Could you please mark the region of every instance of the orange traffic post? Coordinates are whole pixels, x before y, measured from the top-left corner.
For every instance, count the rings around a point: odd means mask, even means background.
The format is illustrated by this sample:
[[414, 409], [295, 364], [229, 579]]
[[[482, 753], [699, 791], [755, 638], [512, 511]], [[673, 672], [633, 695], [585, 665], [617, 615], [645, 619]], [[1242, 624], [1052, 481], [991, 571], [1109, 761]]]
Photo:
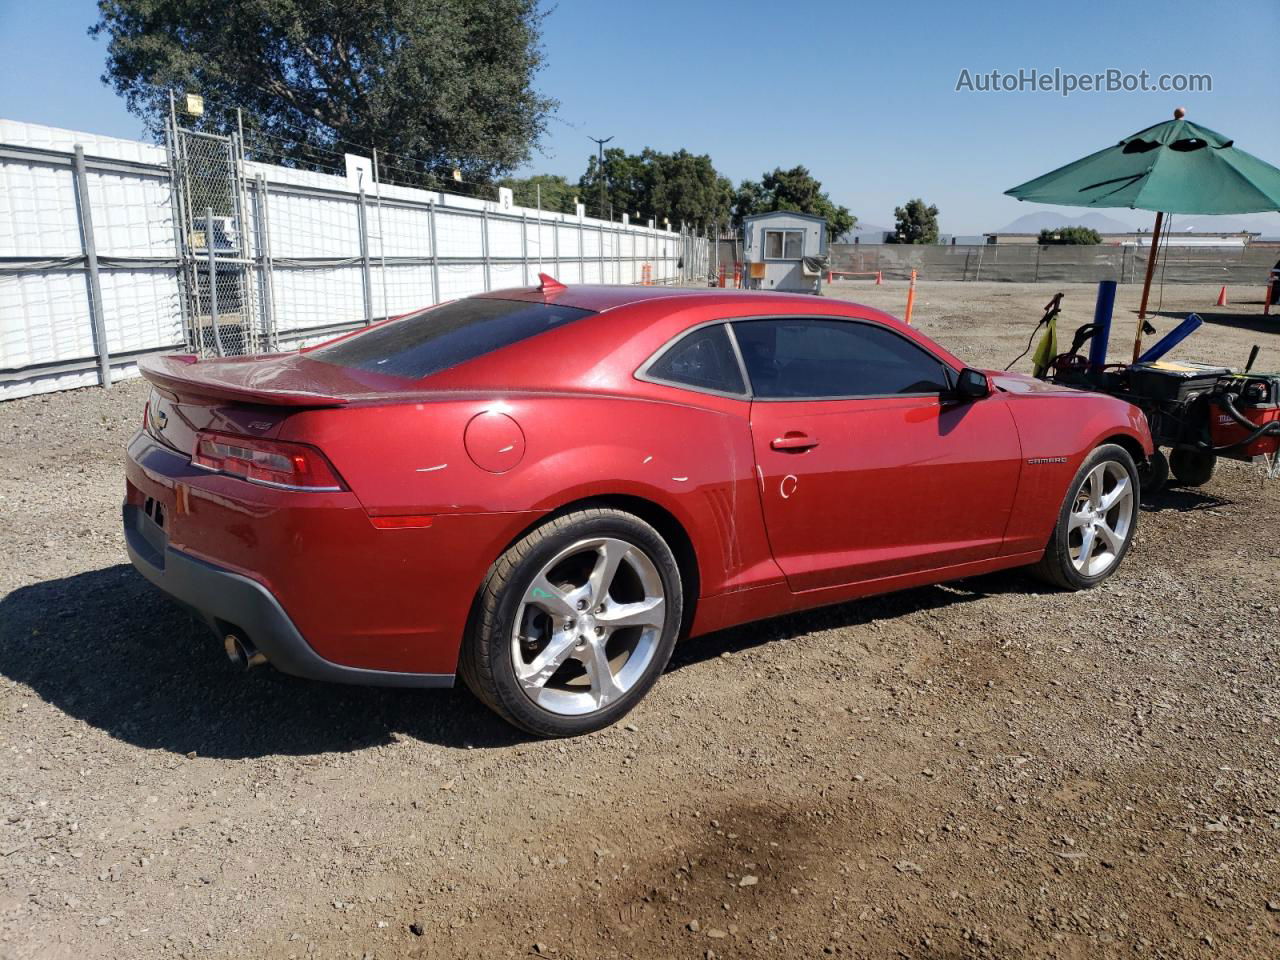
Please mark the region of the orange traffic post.
[[1223, 285], [1220, 290], [1216, 303], [1217, 306], [1224, 306], [1228, 305], [1227, 293], [1227, 289], [1225, 285]]
[[726, 287], [726, 281], [727, 267], [725, 264], [721, 264], [719, 268], [718, 277], [718, 285], [721, 289]]
[[882, 271], [876, 270], [876, 276], [875, 285], [882, 285]]
[[917, 271], [912, 269], [907, 297], [904, 321], [908, 326], [911, 322], [915, 296], [916, 281]]
[[741, 262], [735, 262], [734, 266], [733, 283], [734, 290], [741, 288], [742, 266]]
[[1270, 307], [1273, 297], [1273, 292], [1276, 281], [1274, 279], [1268, 282], [1264, 299], [1263, 315], [1270, 315]]

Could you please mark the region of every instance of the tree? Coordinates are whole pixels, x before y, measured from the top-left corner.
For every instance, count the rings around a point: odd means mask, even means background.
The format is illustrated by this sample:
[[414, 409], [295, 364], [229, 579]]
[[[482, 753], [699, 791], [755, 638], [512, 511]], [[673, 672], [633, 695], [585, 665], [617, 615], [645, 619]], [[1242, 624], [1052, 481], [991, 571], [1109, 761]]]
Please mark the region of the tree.
[[539, 174], [524, 178], [503, 178], [498, 185], [512, 189], [514, 203], [522, 207], [535, 208], [540, 200], [542, 210], [550, 212], [571, 213], [575, 211], [575, 199], [580, 193], [578, 186], [570, 183], [564, 176], [545, 174]]
[[826, 219], [829, 235], [833, 239], [856, 227], [857, 220], [846, 207], [835, 204], [823, 190], [821, 182], [815, 179], [802, 164], [788, 170], [776, 169], [763, 175], [760, 181], [742, 181], [733, 199], [734, 226], [740, 227], [744, 218], [750, 215], [778, 210], [790, 210], [820, 216]]
[[895, 208], [896, 227], [894, 233], [887, 238], [887, 242], [903, 244], [929, 244], [936, 243], [939, 235], [938, 220], [938, 207], [931, 205], [926, 206], [922, 199], [916, 198], [908, 201], [905, 206]]
[[170, 90], [199, 92], [212, 107], [198, 125], [223, 134], [235, 128], [234, 106], [242, 109], [246, 132], [271, 145], [283, 160], [308, 163], [347, 150], [378, 147], [394, 178], [436, 183], [457, 168], [468, 181], [488, 181], [525, 163], [557, 104], [534, 91], [532, 83], [543, 59], [538, 40], [543, 15], [532, 0], [99, 0], [99, 20], [89, 33], [109, 38], [105, 81], [127, 100], [128, 107], [157, 133], [163, 128]]
[[[684, 149], [668, 154], [646, 148], [639, 154], [629, 154], [620, 147], [604, 150], [603, 166], [595, 156], [589, 157], [586, 171], [579, 181], [578, 190], [590, 213], [607, 218], [629, 213], [643, 221], [652, 218], [660, 225], [667, 218], [676, 229], [682, 224], [704, 230], [729, 221], [732, 190], [731, 181], [717, 173], [709, 155], [695, 155]], [[601, 174], [605, 180], [606, 210], [597, 210]]]
[[1093, 229], [1081, 226], [1071, 226], [1055, 229], [1044, 229], [1040, 231], [1038, 242], [1042, 245], [1095, 245], [1100, 244], [1102, 239], [1100, 233]]

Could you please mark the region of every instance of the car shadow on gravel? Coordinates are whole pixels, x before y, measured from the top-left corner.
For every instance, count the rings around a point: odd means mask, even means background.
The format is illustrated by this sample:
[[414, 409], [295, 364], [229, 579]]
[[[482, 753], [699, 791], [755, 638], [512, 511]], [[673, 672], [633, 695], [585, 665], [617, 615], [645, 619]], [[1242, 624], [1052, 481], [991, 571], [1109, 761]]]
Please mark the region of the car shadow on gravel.
[[[1277, 326], [1277, 311], [1273, 309], [1272, 315], [1262, 315], [1262, 300], [1252, 301], [1257, 304], [1258, 309], [1256, 314], [1224, 313], [1213, 313], [1202, 311], [1194, 311], [1206, 324], [1227, 327], [1261, 333], [1275, 333]], [[1180, 321], [1186, 318], [1188, 311], [1160, 311], [1153, 315], [1157, 317]], [[1229, 364], [1237, 369], [1242, 368], [1247, 357], [1241, 356], [1237, 364]], [[1240, 301], [1238, 305], [1247, 305], [1251, 301]]]
[[32, 688], [40, 697], [70, 715], [138, 747], [237, 760], [274, 754], [301, 755], [357, 750], [391, 742], [395, 733], [454, 748], [508, 746], [528, 739], [477, 702], [465, 689], [419, 690], [348, 686], [300, 680], [266, 667], [245, 673], [232, 667], [212, 633], [202, 623], [167, 599], [127, 564], [21, 587], [0, 600], [0, 674]]
[[1171, 486], [1163, 489], [1156, 493], [1144, 496], [1140, 505], [1143, 512], [1160, 512], [1164, 511], [1191, 512], [1199, 510], [1207, 510], [1230, 505], [1233, 501], [1194, 488]]
[[[391, 743], [397, 733], [450, 748], [488, 748], [514, 745], [529, 739], [487, 710], [463, 688], [427, 691], [328, 684], [292, 678], [267, 667], [245, 673], [230, 666], [216, 639], [202, 623], [163, 596], [127, 564], [21, 587], [0, 600], [0, 672], [66, 713], [121, 740], [143, 748], [229, 759], [352, 751]], [[690, 640], [679, 645], [668, 669], [677, 670], [711, 658], [777, 640], [974, 601], [995, 593], [1036, 591], [1039, 585], [1021, 572], [1013, 571], [871, 598], [772, 619]]]
[[905, 615], [957, 606], [1005, 593], [1027, 594], [1045, 592], [1051, 589], [1022, 570], [1007, 570], [956, 581], [864, 598], [836, 605], [804, 611], [756, 622], [695, 638], [678, 645], [668, 669], [679, 669], [725, 654], [731, 654], [783, 639], [790, 639], [827, 630], [862, 626], [875, 622], [889, 621]]

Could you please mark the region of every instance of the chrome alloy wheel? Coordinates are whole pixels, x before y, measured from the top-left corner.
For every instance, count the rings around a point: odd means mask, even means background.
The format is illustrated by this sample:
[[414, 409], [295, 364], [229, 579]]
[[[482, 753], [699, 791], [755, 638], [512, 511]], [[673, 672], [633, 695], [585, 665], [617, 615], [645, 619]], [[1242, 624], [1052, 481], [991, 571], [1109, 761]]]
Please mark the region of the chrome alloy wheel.
[[526, 589], [514, 619], [509, 646], [516, 677], [526, 696], [541, 708], [560, 715], [582, 715], [602, 709], [626, 693], [644, 674], [660, 643], [666, 619], [666, 598], [661, 576], [653, 560], [640, 548], [619, 538], [595, 537], [577, 541], [558, 553], [536, 575]]
[[1128, 474], [1120, 463], [1110, 460], [1099, 464], [1089, 472], [1077, 490], [1068, 525], [1068, 548], [1074, 568], [1084, 577], [1097, 577], [1107, 572], [1117, 562], [1132, 529], [1135, 506], [1135, 491]]

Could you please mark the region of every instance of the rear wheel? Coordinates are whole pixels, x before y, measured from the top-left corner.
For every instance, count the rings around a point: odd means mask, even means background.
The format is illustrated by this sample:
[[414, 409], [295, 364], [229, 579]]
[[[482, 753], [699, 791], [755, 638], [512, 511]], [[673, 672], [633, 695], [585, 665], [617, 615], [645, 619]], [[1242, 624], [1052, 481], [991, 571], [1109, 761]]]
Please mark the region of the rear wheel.
[[475, 694], [508, 721], [537, 736], [573, 736], [608, 726], [630, 711], [648, 691], [667, 664], [682, 620], [681, 578], [672, 551], [655, 529], [632, 514], [610, 509], [586, 509], [551, 520], [514, 544], [491, 568], [460, 658], [460, 674]]
[[1216, 467], [1217, 458], [1214, 454], [1196, 450], [1182, 449], [1174, 449], [1169, 457], [1170, 468], [1174, 476], [1180, 484], [1188, 486], [1200, 486], [1208, 482], [1212, 477]]
[[1064, 589], [1079, 590], [1096, 586], [1116, 570], [1131, 545], [1138, 518], [1138, 474], [1132, 458], [1124, 448], [1108, 443], [1096, 449], [1087, 457], [1075, 476], [1060, 511], [1058, 521], [1044, 556], [1034, 569], [1039, 576]]

